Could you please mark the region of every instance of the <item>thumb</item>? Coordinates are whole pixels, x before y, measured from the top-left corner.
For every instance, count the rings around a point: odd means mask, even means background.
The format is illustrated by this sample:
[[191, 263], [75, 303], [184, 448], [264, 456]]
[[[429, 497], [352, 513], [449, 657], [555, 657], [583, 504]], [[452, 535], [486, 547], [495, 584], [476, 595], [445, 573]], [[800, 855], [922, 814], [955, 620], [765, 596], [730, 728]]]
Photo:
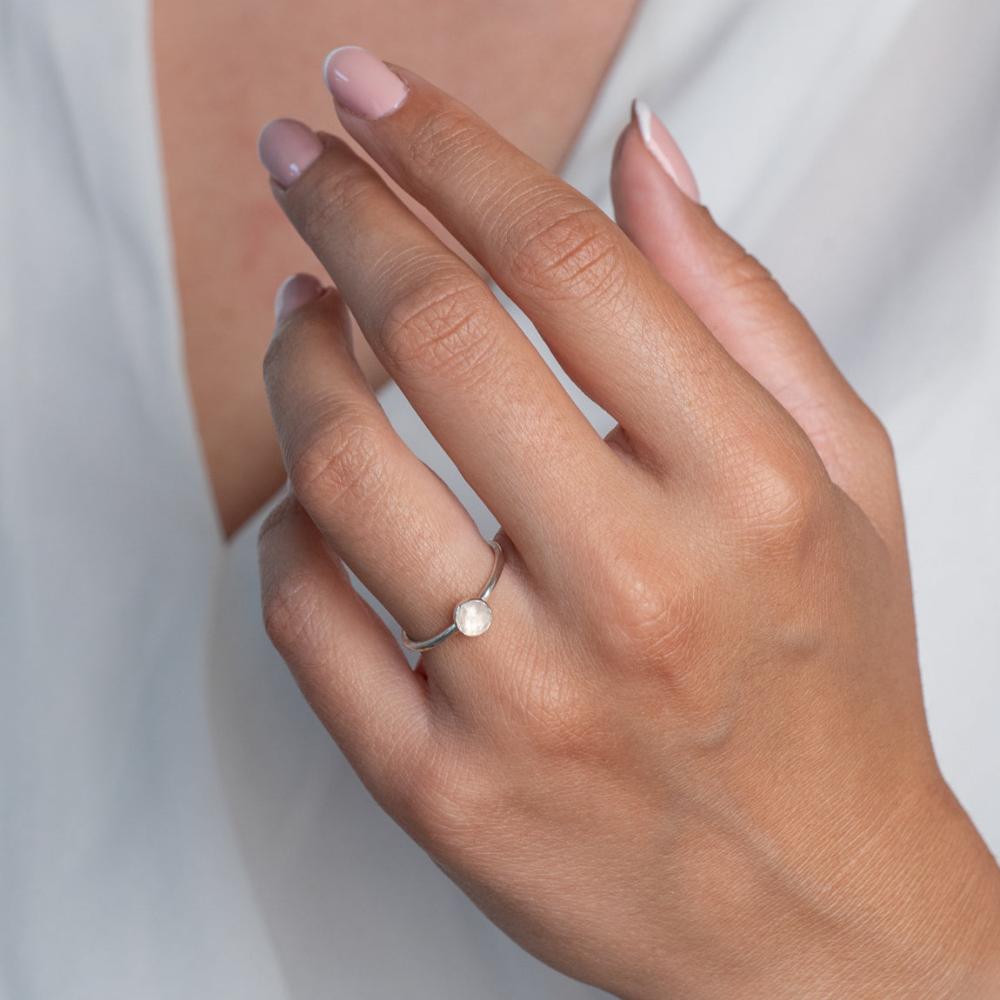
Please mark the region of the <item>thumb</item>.
[[669, 132], [644, 103], [635, 101], [631, 121], [619, 140], [612, 169], [612, 195], [618, 224], [733, 357], [783, 405], [811, 440], [833, 480], [863, 508], [888, 541], [901, 531], [898, 495], [890, 445], [881, 425], [833, 363], [817, 336], [768, 271], [717, 225], [699, 201], [699, 193], [692, 172]]

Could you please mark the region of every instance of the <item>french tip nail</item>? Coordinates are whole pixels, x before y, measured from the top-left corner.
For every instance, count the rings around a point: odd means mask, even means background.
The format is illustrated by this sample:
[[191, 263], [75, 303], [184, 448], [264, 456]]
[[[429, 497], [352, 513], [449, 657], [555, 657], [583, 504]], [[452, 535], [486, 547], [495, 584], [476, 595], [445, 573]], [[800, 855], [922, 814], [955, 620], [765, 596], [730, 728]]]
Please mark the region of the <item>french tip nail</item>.
[[649, 121], [651, 114], [649, 107], [641, 98], [635, 97], [631, 103], [631, 118], [639, 130], [644, 142], [648, 141], [650, 133], [649, 125]]
[[324, 82], [329, 86], [331, 64], [338, 54], [348, 50], [356, 50], [365, 51], [361, 46], [350, 44], [336, 47], [329, 51], [324, 60], [323, 65], [323, 76]]
[[631, 108], [632, 118], [638, 128], [643, 144], [666, 174], [685, 195], [696, 202], [700, 202], [700, 195], [697, 183], [686, 159], [669, 131], [643, 99], [637, 97], [632, 100]]
[[355, 116], [371, 120], [381, 119], [396, 110], [404, 103], [409, 91], [405, 82], [381, 60], [363, 46], [345, 45], [333, 49], [324, 60], [324, 80], [337, 105]]

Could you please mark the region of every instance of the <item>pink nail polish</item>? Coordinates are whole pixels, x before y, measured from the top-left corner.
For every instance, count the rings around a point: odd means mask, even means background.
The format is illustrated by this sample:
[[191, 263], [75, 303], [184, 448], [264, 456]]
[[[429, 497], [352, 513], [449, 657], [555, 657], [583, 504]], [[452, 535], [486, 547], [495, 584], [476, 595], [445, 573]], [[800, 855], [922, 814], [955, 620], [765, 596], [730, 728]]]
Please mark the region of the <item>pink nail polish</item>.
[[635, 98], [632, 105], [632, 118], [638, 128], [643, 143], [660, 166], [681, 190], [694, 201], [700, 201], [700, 194], [693, 174], [679, 147], [669, 132], [644, 101]]
[[275, 300], [275, 316], [277, 321], [281, 323], [291, 313], [317, 298], [323, 293], [324, 289], [319, 280], [309, 274], [301, 273], [287, 278], [278, 289]]
[[362, 47], [349, 45], [334, 49], [327, 57], [324, 66], [324, 76], [328, 87], [335, 101], [352, 114], [371, 120], [382, 118], [399, 108], [406, 98], [408, 92], [404, 82], [380, 60]]
[[258, 151], [261, 162], [278, 184], [285, 188], [290, 187], [307, 170], [323, 151], [322, 144], [314, 132], [305, 125], [292, 119], [276, 119], [265, 125], [258, 138]]

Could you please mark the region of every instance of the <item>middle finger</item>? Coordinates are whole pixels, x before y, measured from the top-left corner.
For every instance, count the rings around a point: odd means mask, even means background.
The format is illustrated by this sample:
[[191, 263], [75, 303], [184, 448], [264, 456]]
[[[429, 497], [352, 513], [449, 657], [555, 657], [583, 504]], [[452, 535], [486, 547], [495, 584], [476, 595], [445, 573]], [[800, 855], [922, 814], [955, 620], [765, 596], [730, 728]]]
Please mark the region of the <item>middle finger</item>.
[[700, 471], [707, 455], [717, 454], [743, 415], [759, 416], [764, 394], [622, 232], [595, 204], [519, 150], [462, 104], [408, 70], [386, 66], [365, 50], [346, 45], [327, 58], [327, 78], [343, 126], [402, 188], [427, 207], [477, 259], [531, 319], [571, 378], [622, 424], [633, 446], [655, 465], [666, 464], [674, 470], [687, 458], [691, 471]]
[[323, 136], [323, 154], [287, 190], [275, 185], [278, 200], [329, 272], [376, 353], [430, 429], [530, 562], [531, 543], [551, 545], [554, 532], [567, 531], [597, 503], [603, 487], [624, 468], [578, 409], [541, 357], [481, 279], [405, 208], [374, 171], [339, 140]]

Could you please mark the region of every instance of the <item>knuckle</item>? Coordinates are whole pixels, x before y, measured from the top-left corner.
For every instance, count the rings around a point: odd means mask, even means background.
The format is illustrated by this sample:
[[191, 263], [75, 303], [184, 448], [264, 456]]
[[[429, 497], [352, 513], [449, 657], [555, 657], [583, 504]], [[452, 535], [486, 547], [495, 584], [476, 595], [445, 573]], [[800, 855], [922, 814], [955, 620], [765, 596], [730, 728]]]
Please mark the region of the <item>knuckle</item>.
[[890, 433], [883, 423], [871, 409], [862, 404], [862, 410], [858, 423], [858, 432], [865, 451], [889, 467], [895, 467], [895, 449]]
[[830, 483], [813, 462], [801, 457], [758, 456], [747, 472], [738, 496], [743, 515], [743, 530], [749, 534], [750, 539], [771, 550], [775, 545], [798, 552], [814, 538], [828, 508], [831, 492]]
[[290, 465], [289, 478], [293, 493], [308, 510], [332, 510], [349, 502], [360, 509], [370, 508], [384, 486], [386, 475], [385, 449], [382, 432], [374, 427], [370, 419], [345, 409], [323, 426], [305, 446]]
[[496, 341], [490, 320], [491, 304], [486, 297], [492, 295], [481, 283], [464, 278], [457, 281], [432, 280], [409, 292], [392, 305], [383, 321], [381, 335], [382, 345], [391, 366], [416, 378], [470, 384], [481, 378], [494, 359]]
[[[325, 169], [307, 174], [308, 184], [301, 187], [301, 194], [304, 204], [295, 212], [296, 222], [306, 242], [312, 246], [321, 246], [328, 241], [330, 233], [342, 230], [345, 213], [355, 213], [369, 197], [379, 190], [381, 183], [374, 171], [363, 161], [354, 156], [338, 155], [335, 169]], [[293, 191], [300, 186], [295, 184]]]
[[676, 580], [669, 580], [662, 569], [664, 561], [651, 558], [649, 554], [635, 554], [623, 543], [617, 547], [618, 556], [604, 564], [600, 587], [605, 621], [603, 638], [607, 654], [621, 660], [629, 667], [646, 665], [675, 666], [688, 657], [700, 633], [699, 623], [703, 615], [702, 602], [697, 587], [683, 585]]
[[439, 170], [446, 167], [451, 173], [464, 158], [480, 149], [487, 136], [485, 131], [466, 111], [456, 108], [444, 108], [427, 115], [412, 131], [405, 145], [405, 153], [400, 162], [407, 168], [407, 172], [420, 176], [435, 176]]
[[742, 247], [737, 246], [729, 256], [724, 268], [727, 286], [735, 290], [746, 289], [753, 290], [763, 285], [769, 285], [773, 280], [772, 276], [768, 270], [761, 262]]
[[295, 516], [295, 509], [296, 505], [294, 499], [290, 497], [286, 497], [269, 511], [261, 523], [258, 533], [258, 553], [263, 557], [266, 543], [270, 538], [272, 534], [279, 533], [285, 526], [290, 524]]
[[262, 594], [262, 612], [265, 631], [273, 644], [284, 657], [298, 660], [309, 659], [317, 645], [319, 633], [318, 621], [322, 611], [322, 604], [317, 595], [312, 578], [306, 574], [287, 573], [280, 576], [270, 582]]
[[756, 303], [765, 306], [773, 306], [774, 295], [779, 293], [784, 297], [784, 292], [780, 288], [767, 268], [755, 257], [737, 243], [733, 242], [726, 246], [720, 268], [723, 286], [737, 296], [744, 308], [750, 308]]
[[596, 206], [569, 199], [560, 193], [550, 197], [553, 202], [540, 211], [522, 214], [540, 221], [529, 224], [521, 222], [512, 237], [511, 268], [517, 280], [530, 286], [560, 289], [567, 296], [586, 299], [617, 294], [626, 282], [626, 264], [622, 241], [616, 236], [605, 215]]
[[[650, 558], [649, 553], [616, 560], [602, 578], [604, 624], [600, 642], [595, 645], [604, 663], [619, 663], [626, 683], [617, 685], [615, 697], [604, 701], [612, 708], [581, 720], [595, 731], [606, 731], [617, 722], [616, 706], [623, 704], [626, 689], [641, 700], [643, 711], [656, 718], [668, 720], [673, 735], [684, 733], [683, 739], [712, 742], [727, 731], [731, 718], [731, 675], [721, 663], [720, 637], [727, 635], [726, 615], [720, 613], [720, 593], [724, 593], [727, 585], [719, 579], [717, 565], [695, 565], [695, 560], [679, 558], [680, 551], [672, 559]], [[675, 567], [670, 575], [655, 571], [655, 567], [667, 563]]]
[[605, 728], [601, 699], [596, 691], [579, 677], [549, 668], [533, 670], [519, 695], [520, 699], [519, 713], [522, 718], [526, 742], [543, 755], [552, 758], [581, 758], [590, 756], [598, 745], [593, 736]]

